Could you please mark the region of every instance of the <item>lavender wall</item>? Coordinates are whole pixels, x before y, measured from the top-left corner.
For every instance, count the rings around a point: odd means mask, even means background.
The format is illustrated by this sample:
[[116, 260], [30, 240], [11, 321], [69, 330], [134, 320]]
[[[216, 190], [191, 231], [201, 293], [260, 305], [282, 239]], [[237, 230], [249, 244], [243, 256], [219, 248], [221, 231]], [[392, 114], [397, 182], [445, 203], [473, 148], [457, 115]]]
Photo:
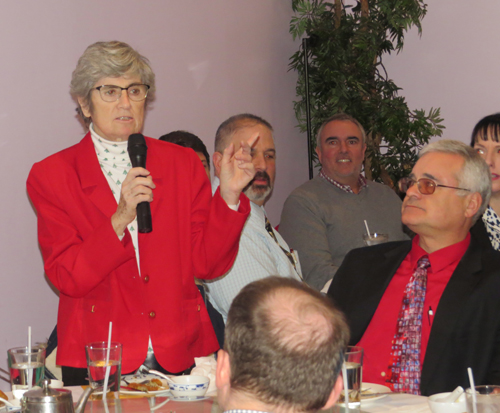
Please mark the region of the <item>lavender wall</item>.
[[[0, 102], [0, 146], [4, 154], [1, 166], [3, 179], [0, 206], [0, 259], [2, 275], [2, 298], [0, 302], [0, 369], [6, 371], [6, 348], [24, 344], [28, 325], [32, 325], [34, 339], [40, 341], [47, 338], [55, 322], [57, 310], [57, 297], [44, 278], [43, 265], [36, 239], [36, 217], [26, 195], [25, 180], [33, 163], [78, 141], [84, 134], [75, 117], [74, 106], [68, 92], [71, 73], [85, 47], [94, 41], [117, 39], [128, 42], [149, 58], [157, 75], [157, 99], [147, 116], [145, 134], [156, 137], [174, 129], [186, 129], [200, 135], [212, 149], [215, 130], [219, 123], [232, 114], [249, 111], [267, 118], [275, 127], [278, 156], [278, 172], [275, 192], [267, 207], [272, 222], [277, 224], [283, 202], [291, 190], [307, 179], [307, 167], [304, 138], [296, 130], [292, 104], [295, 94], [296, 74], [287, 72], [288, 57], [298, 48], [288, 33], [288, 23], [291, 15], [290, 0], [87, 0], [83, 2], [60, 0], [3, 0], [0, 11], [2, 98]], [[441, 107], [446, 121], [445, 137], [467, 140], [474, 123], [482, 116], [499, 110], [497, 94], [499, 57], [497, 50], [499, 31], [497, 27], [500, 4], [495, 0], [428, 0], [429, 12], [423, 23], [424, 34], [420, 40], [415, 33], [409, 33], [403, 54], [386, 57], [389, 75], [402, 87], [411, 107], [418, 108]], [[0, 389], [9, 389], [8, 383], [0, 381]]]
[[420, 108], [441, 107], [446, 127], [442, 138], [461, 140], [468, 143], [475, 123], [484, 116], [500, 111], [498, 68], [500, 64], [499, 44], [500, 36], [498, 21], [500, 14], [500, 2], [493, 0], [428, 0], [428, 12], [423, 21], [423, 31], [421, 39], [415, 31], [405, 37], [406, 41], [403, 52], [399, 55], [388, 56], [385, 60], [390, 77], [403, 89], [402, 94], [406, 97], [411, 108]]
[[[287, 32], [291, 9], [289, 0], [207, 0], [121, 0], [76, 2], [63, 0], [12, 0], [2, 2], [0, 16], [2, 95], [0, 102], [0, 146], [4, 154], [1, 166], [3, 179], [0, 209], [2, 292], [0, 303], [0, 369], [6, 370], [6, 349], [26, 343], [28, 325], [32, 326], [34, 340], [41, 341], [47, 338], [56, 321], [58, 298], [44, 278], [43, 264], [36, 239], [36, 217], [25, 192], [25, 180], [33, 163], [80, 140], [84, 132], [75, 117], [75, 106], [69, 94], [70, 77], [78, 58], [87, 46], [95, 41], [116, 39], [128, 42], [149, 58], [157, 76], [157, 98], [147, 116], [144, 134], [155, 137], [176, 129], [188, 129], [203, 138], [212, 153], [214, 131], [222, 121], [234, 114], [247, 111], [263, 116], [275, 126], [278, 155], [277, 189], [269, 205], [271, 221], [277, 223], [284, 198], [296, 186], [307, 179], [307, 164], [302, 136], [296, 131], [292, 103], [295, 93], [296, 74], [287, 72], [288, 59], [297, 47]], [[0, 381], [0, 389], [10, 388], [7, 383]]]

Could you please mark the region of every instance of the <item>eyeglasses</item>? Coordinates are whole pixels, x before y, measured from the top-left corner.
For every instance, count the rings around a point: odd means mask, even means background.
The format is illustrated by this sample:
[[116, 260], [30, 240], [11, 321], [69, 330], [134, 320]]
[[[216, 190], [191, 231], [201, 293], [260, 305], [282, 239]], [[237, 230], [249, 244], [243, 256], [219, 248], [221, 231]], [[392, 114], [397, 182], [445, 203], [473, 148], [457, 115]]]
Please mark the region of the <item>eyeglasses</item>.
[[103, 101], [108, 102], [114, 102], [120, 99], [122, 94], [122, 90], [126, 90], [128, 97], [130, 100], [138, 102], [146, 99], [150, 86], [143, 84], [134, 84], [125, 88], [113, 85], [104, 85], [94, 88], [98, 90]]
[[430, 179], [426, 178], [422, 178], [418, 180], [413, 179], [406, 177], [408, 178], [403, 178], [398, 182], [398, 186], [401, 192], [405, 193], [416, 183], [419, 191], [422, 195], [430, 195], [434, 193], [437, 187], [441, 187], [459, 190], [471, 191], [468, 189], [462, 188], [449, 186], [438, 184], [434, 181]]

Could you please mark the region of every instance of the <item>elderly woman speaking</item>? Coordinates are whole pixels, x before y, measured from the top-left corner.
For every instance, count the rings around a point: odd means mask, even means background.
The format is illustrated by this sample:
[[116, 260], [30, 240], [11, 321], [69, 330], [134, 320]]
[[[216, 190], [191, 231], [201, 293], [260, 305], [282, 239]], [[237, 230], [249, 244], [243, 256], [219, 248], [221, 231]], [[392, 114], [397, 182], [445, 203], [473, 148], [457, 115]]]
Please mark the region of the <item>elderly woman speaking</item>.
[[[90, 123], [88, 133], [79, 143], [49, 157], [33, 166], [27, 181], [28, 192], [38, 214], [38, 236], [47, 275], [59, 292], [57, 364], [63, 366], [63, 380], [68, 384], [78, 382], [86, 373], [85, 345], [91, 342], [107, 340], [109, 322], [113, 321], [113, 340], [123, 344], [122, 373], [133, 372], [153, 353], [164, 370], [175, 373], [185, 370], [193, 364], [195, 356], [204, 356], [219, 348], [204, 305], [193, 278], [217, 277], [228, 271], [237, 253], [240, 233], [249, 212], [249, 201], [241, 192], [254, 176], [250, 148], [258, 137], [254, 135], [236, 154], [232, 145], [225, 154], [220, 189], [212, 199], [209, 182], [197, 155], [192, 150], [146, 137], [148, 151], [147, 168], [131, 167], [127, 147], [128, 136], [142, 131], [147, 102], [155, 95], [155, 77], [147, 59], [123, 42], [98, 42], [88, 47], [79, 60], [71, 80], [71, 91], [85, 120]], [[154, 229], [150, 234], [137, 233], [136, 206], [149, 201]]]

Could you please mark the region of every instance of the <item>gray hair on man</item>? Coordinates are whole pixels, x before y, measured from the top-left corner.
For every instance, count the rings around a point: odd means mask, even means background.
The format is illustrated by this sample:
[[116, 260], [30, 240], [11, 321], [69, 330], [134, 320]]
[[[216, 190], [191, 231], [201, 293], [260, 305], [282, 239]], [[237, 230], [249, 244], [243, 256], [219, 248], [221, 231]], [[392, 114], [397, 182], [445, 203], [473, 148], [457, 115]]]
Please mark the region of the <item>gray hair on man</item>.
[[[432, 143], [424, 147], [419, 154], [419, 159], [427, 154], [435, 152], [459, 155], [464, 159], [464, 163], [457, 177], [458, 185], [471, 191], [479, 193], [482, 199], [481, 206], [474, 216], [472, 223], [476, 222], [478, 218], [482, 215], [488, 206], [491, 194], [491, 174], [488, 166], [476, 150], [462, 142], [454, 140], [441, 140]], [[458, 190], [460, 196], [464, 196], [469, 192]]]
[[273, 133], [273, 128], [269, 122], [259, 116], [248, 113], [244, 113], [232, 116], [226, 120], [218, 127], [215, 138], [214, 148], [215, 152], [223, 153], [224, 149], [228, 146], [231, 138], [236, 131], [242, 128], [250, 126], [262, 125], [269, 129]]
[[365, 130], [359, 121], [350, 115], [343, 113], [338, 113], [328, 118], [323, 122], [318, 130], [316, 137], [316, 145], [321, 151], [321, 134], [326, 125], [334, 121], [348, 121], [353, 123], [357, 126], [360, 131], [362, 136], [363, 144], [366, 144], [366, 134]]

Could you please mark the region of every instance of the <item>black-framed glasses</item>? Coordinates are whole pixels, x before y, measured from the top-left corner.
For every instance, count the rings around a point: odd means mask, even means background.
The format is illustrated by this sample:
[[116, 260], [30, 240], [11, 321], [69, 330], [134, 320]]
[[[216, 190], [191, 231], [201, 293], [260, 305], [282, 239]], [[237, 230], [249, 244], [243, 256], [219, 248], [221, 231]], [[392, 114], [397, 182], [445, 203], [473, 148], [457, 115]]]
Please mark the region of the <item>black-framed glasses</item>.
[[437, 187], [441, 187], [459, 190], [471, 191], [468, 189], [462, 188], [449, 186], [438, 184], [432, 179], [424, 178], [417, 180], [407, 177], [402, 179], [398, 182], [398, 186], [401, 192], [405, 193], [416, 183], [419, 191], [422, 195], [430, 195], [434, 193]]
[[108, 102], [114, 102], [120, 99], [123, 90], [126, 90], [128, 97], [130, 100], [138, 102], [146, 99], [150, 86], [145, 84], [133, 84], [125, 88], [113, 85], [102, 85], [94, 89], [98, 90], [103, 101]]

